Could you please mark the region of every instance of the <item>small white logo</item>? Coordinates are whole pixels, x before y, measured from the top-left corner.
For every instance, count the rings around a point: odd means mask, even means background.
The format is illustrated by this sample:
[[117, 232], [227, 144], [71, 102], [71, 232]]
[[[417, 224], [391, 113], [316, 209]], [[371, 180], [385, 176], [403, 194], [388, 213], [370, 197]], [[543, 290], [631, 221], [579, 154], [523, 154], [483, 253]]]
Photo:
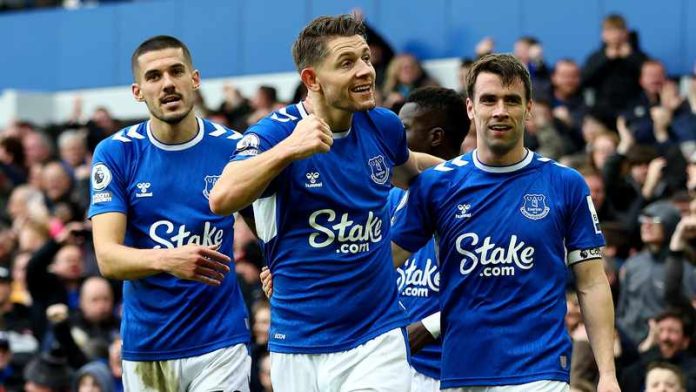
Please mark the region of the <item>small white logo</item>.
[[455, 218], [460, 218], [458, 219], [465, 218], [470, 218], [472, 215], [468, 211], [470, 210], [471, 206], [470, 204], [459, 204], [457, 207], [458, 212], [455, 216]]
[[109, 202], [113, 199], [110, 192], [97, 192], [93, 194], [92, 199], [92, 203], [95, 204]]
[[215, 176], [213, 176], [207, 175], [209, 176], [205, 176], [204, 180], [205, 184], [204, 190], [202, 192], [205, 197], [205, 198], [209, 200], [210, 194], [214, 186], [219, 179], [220, 177], [219, 175]]
[[523, 215], [529, 219], [534, 220], [539, 220], [547, 216], [550, 210], [546, 203], [545, 195], [539, 194], [526, 194], [523, 198], [523, 205], [520, 209], [520, 211]]
[[108, 186], [112, 179], [112, 175], [110, 171], [106, 165], [102, 163], [98, 163], [93, 166], [92, 172], [92, 188], [96, 191], [100, 191], [104, 189]]
[[590, 195], [589, 194], [586, 198], [586, 199], [592, 220], [594, 228], [594, 230], [596, 234], [600, 234], [602, 233], [599, 218]]
[[237, 155], [244, 156], [254, 156], [259, 154], [260, 138], [255, 134], [251, 134], [251, 133], [244, 136], [237, 144], [236, 149]]
[[305, 176], [307, 180], [306, 184], [305, 182], [305, 187], [310, 188], [315, 188], [322, 187], [323, 183], [319, 181], [318, 180], [320, 175], [319, 172], [307, 172]]
[[384, 158], [381, 154], [372, 158], [368, 161], [371, 171], [371, 179], [376, 183], [382, 185], [386, 184], [390, 177], [390, 172], [389, 168], [386, 163]]
[[153, 196], [152, 192], [148, 192], [149, 189], [151, 185], [149, 182], [141, 182], [136, 185], [139, 190], [140, 191], [136, 193], [136, 197], [138, 198], [147, 197], [151, 197]]

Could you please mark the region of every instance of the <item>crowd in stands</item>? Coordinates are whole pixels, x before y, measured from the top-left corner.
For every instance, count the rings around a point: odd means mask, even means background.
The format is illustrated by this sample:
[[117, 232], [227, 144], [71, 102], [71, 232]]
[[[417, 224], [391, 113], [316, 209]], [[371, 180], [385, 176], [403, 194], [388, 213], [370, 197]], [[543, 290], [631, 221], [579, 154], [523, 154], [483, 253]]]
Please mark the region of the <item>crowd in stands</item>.
[[[624, 391], [655, 390], [669, 381], [684, 391], [696, 391], [696, 347], [694, 343], [696, 290], [696, 77], [680, 85], [681, 75], [668, 75], [662, 62], [641, 49], [638, 35], [619, 14], [603, 19], [601, 41], [582, 65], [566, 57], [551, 65], [544, 58], [543, 43], [531, 36], [519, 37], [513, 53], [527, 65], [533, 79], [535, 105], [524, 140], [529, 148], [578, 170], [587, 180], [607, 243], [603, 260], [616, 305], [616, 339], [615, 352], [619, 380]], [[86, 214], [89, 203], [90, 157], [98, 142], [139, 119], [114, 119], [106, 105], [85, 118], [78, 98], [73, 116], [64, 123], [41, 127], [20, 120], [0, 130], [0, 204], [7, 207], [0, 212], [0, 391], [16, 391], [41, 386], [57, 391], [80, 390], [81, 385], [97, 385], [101, 391], [118, 391], [121, 385], [119, 322], [121, 283], [101, 278], [97, 267]], [[267, 345], [271, 309], [260, 288], [259, 273], [264, 262], [257, 241], [247, 226], [239, 221], [235, 230], [235, 268], [251, 318], [253, 371], [252, 392], [271, 391]], [[396, 53], [375, 30], [369, 29], [369, 41], [377, 74], [378, 103], [397, 111], [410, 91], [418, 87], [439, 84], [410, 53]], [[279, 102], [274, 86], [259, 86], [254, 97], [244, 97], [232, 84], [224, 88], [224, 101], [218, 108], [207, 107], [201, 95], [196, 109], [200, 115], [241, 132], [287, 102]], [[566, 325], [574, 343], [571, 384], [572, 391], [594, 391], [598, 376], [572, 284], [568, 285]], [[458, 77], [462, 81], [475, 58], [495, 51], [495, 40], [487, 37], [475, 47], [475, 57], [462, 59]], [[51, 2], [4, 1], [0, 1], [0, 9]], [[462, 147], [464, 152], [476, 147], [473, 128]], [[300, 85], [292, 102], [300, 101], [305, 93]]]

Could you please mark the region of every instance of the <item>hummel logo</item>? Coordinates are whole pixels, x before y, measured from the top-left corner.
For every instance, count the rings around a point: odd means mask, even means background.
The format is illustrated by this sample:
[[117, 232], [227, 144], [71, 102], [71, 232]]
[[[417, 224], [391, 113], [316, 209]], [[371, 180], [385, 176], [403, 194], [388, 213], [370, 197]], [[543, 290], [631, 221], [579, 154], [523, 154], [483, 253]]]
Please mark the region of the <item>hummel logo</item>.
[[139, 191], [140, 192], [136, 193], [136, 197], [140, 198], [143, 197], [152, 197], [153, 193], [152, 192], [148, 192], [148, 190], [151, 185], [149, 182], [142, 182], [135, 185], [138, 187]]
[[320, 174], [317, 172], [306, 172], [306, 177], [308, 181], [305, 185], [307, 188], [311, 188], [322, 187], [324, 183], [318, 181]]
[[457, 208], [459, 212], [455, 215], [455, 218], [469, 218], [473, 215], [472, 214], [468, 212], [470, 210], [471, 206], [470, 204], [458, 204]]

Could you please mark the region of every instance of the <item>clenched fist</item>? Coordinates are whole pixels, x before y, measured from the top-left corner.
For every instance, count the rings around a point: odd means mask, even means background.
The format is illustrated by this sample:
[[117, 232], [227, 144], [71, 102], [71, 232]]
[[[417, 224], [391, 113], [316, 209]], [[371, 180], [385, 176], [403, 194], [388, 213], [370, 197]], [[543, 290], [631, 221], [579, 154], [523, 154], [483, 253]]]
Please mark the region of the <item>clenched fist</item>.
[[299, 121], [292, 134], [280, 143], [288, 150], [295, 160], [303, 159], [318, 153], [324, 153], [329, 152], [333, 141], [332, 133], [330, 127], [325, 121], [313, 114]]

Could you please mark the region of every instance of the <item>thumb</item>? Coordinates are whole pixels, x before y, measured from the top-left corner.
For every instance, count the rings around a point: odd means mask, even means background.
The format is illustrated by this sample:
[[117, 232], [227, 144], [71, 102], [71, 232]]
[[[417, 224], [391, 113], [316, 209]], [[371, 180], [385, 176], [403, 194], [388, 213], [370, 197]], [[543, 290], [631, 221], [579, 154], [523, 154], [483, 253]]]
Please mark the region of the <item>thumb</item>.
[[310, 101], [311, 105], [312, 113], [318, 118], [324, 122], [328, 124], [328, 115], [326, 109], [324, 105], [323, 94], [318, 91], [314, 91], [310, 90], [308, 93], [308, 97]]

